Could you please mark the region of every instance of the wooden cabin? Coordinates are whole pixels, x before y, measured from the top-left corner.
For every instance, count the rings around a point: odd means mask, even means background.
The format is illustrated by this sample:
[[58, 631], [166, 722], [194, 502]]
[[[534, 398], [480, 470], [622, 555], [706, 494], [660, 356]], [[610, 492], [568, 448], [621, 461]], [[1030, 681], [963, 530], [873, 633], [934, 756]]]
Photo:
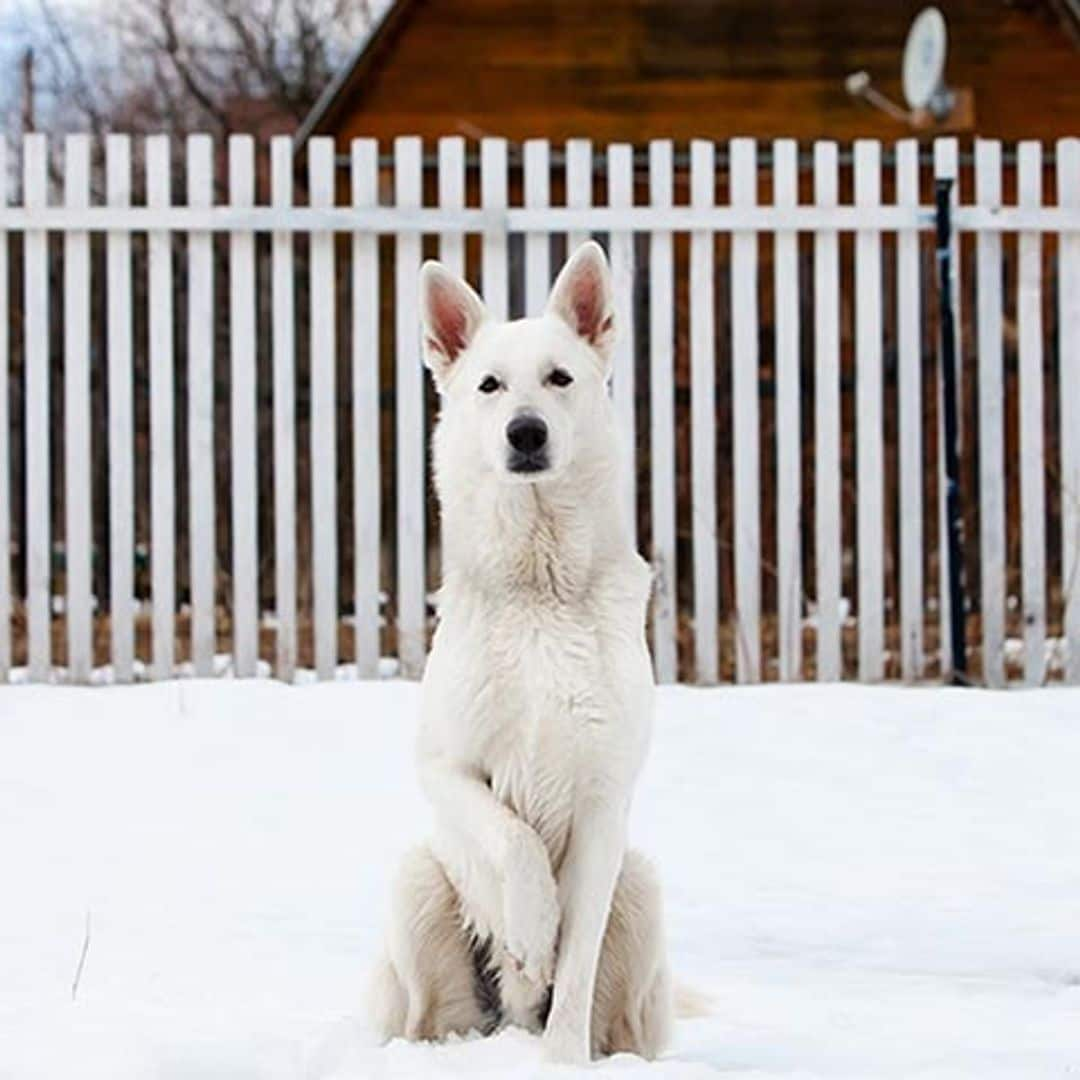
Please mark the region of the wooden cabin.
[[[734, 136], [854, 139], [863, 136], [892, 140], [908, 133], [905, 125], [847, 94], [844, 78], [856, 70], [868, 71], [876, 87], [901, 105], [900, 59], [908, 27], [922, 5], [918, 0], [888, 4], [870, 0], [395, 0], [317, 103], [298, 134], [333, 134], [343, 146], [351, 137], [414, 134], [430, 139], [449, 134], [502, 136], [509, 139], [589, 137], [596, 143]], [[1055, 139], [1080, 128], [1080, 22], [1075, 5], [1055, 0], [941, 0], [949, 31], [948, 83], [972, 91], [975, 118], [964, 117], [964, 126], [986, 137]]]

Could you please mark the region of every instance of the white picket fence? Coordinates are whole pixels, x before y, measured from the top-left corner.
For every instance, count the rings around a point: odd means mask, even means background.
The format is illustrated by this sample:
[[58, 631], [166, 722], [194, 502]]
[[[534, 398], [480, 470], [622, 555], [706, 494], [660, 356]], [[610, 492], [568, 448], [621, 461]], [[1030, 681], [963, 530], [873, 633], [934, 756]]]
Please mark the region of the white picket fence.
[[[191, 136], [183, 149], [187, 201], [178, 206], [170, 190], [178, 148], [165, 137], [109, 136], [104, 147], [105, 205], [90, 205], [92, 140], [77, 134], [64, 142], [62, 200], [49, 200], [49, 144], [33, 134], [21, 146], [21, 203], [0, 196], [0, 363], [13, 370], [8, 328], [21, 319], [25, 452], [25, 596], [13, 597], [11, 559], [0, 559], [0, 676], [12, 672], [14, 609], [24, 604], [28, 678], [91, 679], [94, 607], [109, 607], [110, 669], [120, 682], [143, 672], [136, 658], [132, 242], [147, 235], [152, 653], [144, 674], [161, 679], [176, 673], [176, 455], [186, 453], [189, 482], [191, 672], [217, 671], [215, 516], [231, 515], [231, 671], [249, 677], [259, 670], [260, 628], [273, 616], [276, 674], [293, 679], [298, 657], [296, 353], [300, 321], [310, 324], [310, 482], [314, 667], [320, 678], [353, 661], [361, 677], [376, 674], [387, 637], [380, 620], [388, 613], [402, 672], [421, 671], [429, 626], [424, 377], [419, 360], [417, 276], [426, 235], [451, 269], [465, 271], [467, 234], [481, 237], [479, 287], [496, 318], [510, 313], [509, 237], [524, 236], [524, 305], [529, 314], [542, 307], [553, 274], [549, 237], [601, 235], [612, 259], [620, 328], [613, 396], [626, 436], [648, 457], [650, 534], [645, 549], [657, 572], [650, 636], [659, 680], [679, 675], [678, 582], [689, 572], [692, 588], [692, 679], [717, 682], [722, 628], [718, 560], [723, 542], [733, 547], [735, 667], [739, 682], [804, 676], [803, 637], [811, 614], [817, 679], [842, 677], [844, 612], [841, 524], [841, 319], [853, 289], [856, 404], [857, 675], [876, 681], [886, 673], [883, 345], [885, 305], [894, 303], [898, 370], [900, 672], [910, 681], [925, 674], [927, 617], [948, 620], [947, 604], [930, 605], [924, 523], [941, 508], [924, 505], [923, 320], [935, 301], [919, 263], [935, 218], [916, 141], [899, 141], [887, 169], [879, 142], [859, 140], [852, 148], [853, 200], [841, 200], [841, 146], [821, 141], [812, 147], [813, 200], [800, 203], [797, 143], [735, 139], [725, 145], [729, 202], [717, 205], [718, 145], [700, 140], [689, 147], [689, 203], [676, 205], [674, 145], [662, 140], [648, 145], [646, 204], [636, 203], [633, 148], [570, 141], [559, 164], [566, 205], [551, 205], [555, 153], [544, 140], [523, 145], [521, 204], [511, 205], [510, 149], [504, 139], [481, 140], [479, 206], [466, 206], [466, 144], [458, 137], [438, 141], [436, 205], [424, 205], [423, 143], [413, 136], [396, 139], [389, 170], [370, 139], [351, 144], [346, 190], [331, 141], [312, 139], [300, 163], [288, 138], [269, 145], [270, 204], [255, 205], [258, 147], [242, 134], [228, 140], [228, 204], [214, 203], [215, 146], [207, 135]], [[977, 341], [960, 355], [977, 356], [981, 639], [971, 642], [990, 686], [1006, 682], [1006, 501], [1004, 459], [1002, 238], [1019, 234], [1019, 276], [1012, 283], [1018, 330], [1024, 680], [1041, 683], [1047, 672], [1047, 596], [1053, 584], [1063, 599], [1064, 678], [1080, 683], [1080, 590], [1072, 586], [1080, 561], [1080, 139], [1063, 139], [1053, 148], [1056, 205], [1043, 205], [1045, 149], [1033, 141], [1018, 146], [1018, 202], [1002, 205], [1002, 146], [975, 142], [975, 199], [954, 199], [957, 234], [974, 233]], [[110, 596], [92, 595], [90, 237], [106, 236], [108, 467]], [[355, 596], [339, 597], [337, 476], [336, 383], [337, 233], [351, 236], [352, 543], [355, 547]], [[393, 236], [396, 568], [390, 602], [383, 603], [380, 558], [385, 530], [380, 435], [381, 236]], [[689, 234], [689, 327], [692, 566], [679, 566], [676, 530], [676, 235]], [[216, 506], [213, 444], [214, 234], [227, 233], [232, 504]], [[65, 670], [53, 666], [55, 506], [50, 494], [50, 308], [63, 310], [63, 493]], [[761, 483], [759, 370], [763, 235], [770, 238], [775, 337], [776, 485]], [[271, 236], [272, 462], [257, 455], [256, 234]], [[716, 401], [719, 354], [731, 354], [734, 525], [727, 540], [719, 534]], [[813, 287], [813, 500], [801, 491], [801, 295]], [[763, 655], [761, 493], [776, 498], [775, 669]], [[648, 431], [635, 431], [640, 412], [634, 296], [638, 234], [648, 235]], [[274, 604], [261, 611], [256, 496], [259, 469], [273, 466]], [[12, 550], [8, 396], [0, 393], [0, 551]], [[1059, 363], [1060, 462], [1044, 453], [1045, 370], [1051, 346]], [[717, 234], [730, 238], [730, 338], [720, 339], [714, 305]], [[1061, 484], [1061, 581], [1049, 581], [1045, 499], [1049, 483]], [[1057, 342], [1047, 341], [1041, 251], [1049, 233], [1057, 247]], [[310, 311], [297, 310], [293, 285], [296, 235], [310, 237]], [[187, 446], [175, 445], [174, 364], [188, 364]], [[933, 147], [933, 178], [959, 176], [959, 143], [943, 138]], [[187, 311], [175, 311], [174, 241], [187, 246]], [[9, 244], [22, 236], [21, 303], [10, 298]], [[882, 242], [895, 233], [895, 298], [884, 295]], [[50, 233], [63, 236], [61, 295], [49, 285]], [[816, 580], [803, 582], [803, 532], [812, 518]], [[342, 611], [352, 613], [356, 655], [338, 655]], [[133, 157], [145, 161], [145, 204], [133, 205]], [[594, 162], [604, 165], [607, 205], [593, 205]], [[799, 243], [812, 236], [812, 281], [800, 276]], [[9, 177], [17, 154], [0, 142], [0, 180]], [[174, 326], [187, 318], [187, 356], [176, 355]], [[854, 235], [852, 273], [841, 273], [846, 235]], [[295, 200], [294, 172], [301, 164], [308, 203]], [[768, 171], [771, 202], [759, 203], [759, 179]], [[894, 185], [896, 201], [882, 202], [883, 176]]]

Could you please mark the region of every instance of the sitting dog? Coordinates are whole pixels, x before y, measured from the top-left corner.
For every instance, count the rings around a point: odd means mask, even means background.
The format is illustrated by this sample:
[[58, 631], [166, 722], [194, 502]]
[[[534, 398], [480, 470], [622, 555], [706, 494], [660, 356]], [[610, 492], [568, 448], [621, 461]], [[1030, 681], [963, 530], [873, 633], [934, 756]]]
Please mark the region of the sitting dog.
[[370, 988], [372, 1017], [381, 1038], [430, 1039], [512, 1023], [540, 1033], [546, 1060], [571, 1064], [623, 1050], [653, 1059], [668, 1040], [673, 1010], [658, 881], [648, 862], [626, 847], [628, 811], [652, 730], [653, 683], [644, 630], [651, 572], [634, 547], [619, 476], [626, 467], [607, 387], [615, 335], [610, 272], [601, 247], [591, 241], [577, 249], [558, 277], [543, 316], [504, 322], [491, 319], [476, 292], [437, 263], [427, 262], [420, 272], [424, 355], [440, 394], [440, 415], [434, 437], [434, 468], [441, 507], [444, 573], [436, 634], [424, 676], [417, 756], [422, 788], [436, 811], [436, 835], [406, 856], [395, 881], [386, 946]]

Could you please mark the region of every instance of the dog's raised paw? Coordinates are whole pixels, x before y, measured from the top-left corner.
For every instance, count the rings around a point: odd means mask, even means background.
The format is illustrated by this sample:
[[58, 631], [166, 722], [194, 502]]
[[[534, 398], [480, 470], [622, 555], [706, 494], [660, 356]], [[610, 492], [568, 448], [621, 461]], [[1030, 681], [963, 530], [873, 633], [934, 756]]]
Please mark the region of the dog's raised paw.
[[556, 886], [545, 859], [542, 863], [523, 861], [509, 867], [504, 883], [504, 917], [505, 949], [522, 977], [537, 986], [546, 987], [553, 980], [559, 921], [559, 910]]

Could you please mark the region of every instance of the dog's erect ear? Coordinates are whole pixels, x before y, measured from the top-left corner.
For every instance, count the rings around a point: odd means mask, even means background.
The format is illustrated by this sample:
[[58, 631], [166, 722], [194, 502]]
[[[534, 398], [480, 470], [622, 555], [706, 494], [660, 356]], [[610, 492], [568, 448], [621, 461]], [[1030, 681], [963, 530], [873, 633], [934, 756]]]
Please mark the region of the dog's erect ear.
[[483, 302], [467, 284], [436, 261], [427, 261], [422, 266], [420, 276], [420, 297], [424, 358], [440, 388], [448, 380], [461, 353], [467, 349], [487, 315]]
[[578, 247], [559, 274], [548, 302], [548, 311], [559, 316], [585, 341], [597, 351], [606, 368], [609, 364], [615, 338], [614, 309], [610, 270], [603, 249], [594, 241], [590, 240]]

